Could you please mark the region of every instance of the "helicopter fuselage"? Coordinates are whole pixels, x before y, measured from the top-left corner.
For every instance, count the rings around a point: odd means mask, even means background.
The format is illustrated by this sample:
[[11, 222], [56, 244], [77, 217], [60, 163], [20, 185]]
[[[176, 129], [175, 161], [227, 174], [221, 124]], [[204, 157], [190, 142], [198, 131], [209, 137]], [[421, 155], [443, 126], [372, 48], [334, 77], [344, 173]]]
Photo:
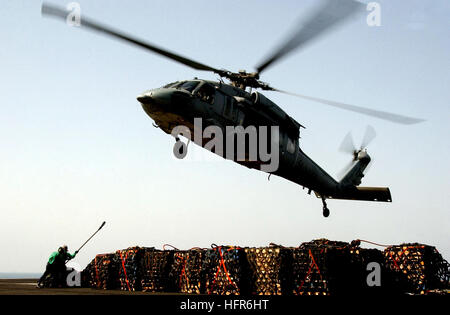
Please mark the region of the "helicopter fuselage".
[[[172, 83], [160, 88], [149, 90], [137, 97], [144, 110], [155, 122], [157, 126], [166, 133], [173, 135], [179, 144], [178, 130], [184, 130], [182, 135], [200, 146], [246, 167], [264, 171], [264, 160], [259, 156], [255, 159], [251, 159], [251, 145], [244, 146], [246, 152], [240, 157], [236, 151], [236, 142], [233, 141], [232, 154], [228, 154], [230, 150], [226, 137], [222, 138], [223, 143], [218, 151], [216, 146], [210, 148], [211, 133], [204, 133], [209, 128], [214, 127], [215, 133], [230, 134], [229, 130], [257, 130], [257, 151], [267, 144], [267, 150], [270, 146], [271, 153], [276, 152], [272, 157], [276, 159], [276, 168], [267, 172], [276, 175], [298, 184], [308, 189], [308, 195], [313, 191], [317, 197], [322, 199], [324, 217], [330, 215], [325, 199], [343, 199], [392, 202], [389, 188], [383, 187], [359, 187], [361, 180], [364, 176], [363, 172], [370, 162], [370, 156], [365, 152], [359, 152], [355, 158], [355, 164], [340, 182], [336, 181], [301, 150], [299, 144], [301, 124], [287, 114], [273, 102], [259, 92], [250, 93], [240, 88], [220, 82], [201, 80], [196, 79]], [[261, 127], [271, 127], [265, 129], [266, 133], [261, 132]], [[275, 133], [277, 139], [273, 142]], [[274, 127], [276, 132], [272, 133]]]
[[[250, 93], [237, 87], [219, 82], [200, 80], [190, 80], [172, 83], [161, 88], [149, 90], [137, 97], [146, 113], [154, 120], [157, 126], [167, 134], [172, 134], [173, 129], [178, 126], [186, 126], [190, 131], [190, 140], [203, 147], [211, 139], [202, 136], [200, 141], [194, 139], [195, 129], [195, 119], [202, 119], [202, 129], [212, 125], [219, 127], [226, 133], [226, 126], [246, 128], [250, 126], [276, 126], [279, 130], [278, 167], [269, 173], [279, 176], [296, 183], [327, 198], [341, 194], [354, 185], [343, 185], [335, 180], [320, 167], [301, 150], [299, 144], [299, 133], [302, 126], [279, 107], [259, 92]], [[263, 161], [259, 160], [240, 160], [233, 157], [235, 162], [250, 168], [259, 169]]]
[[[137, 97], [146, 112], [163, 131], [175, 137], [174, 154], [181, 153], [177, 148], [183, 148], [184, 143], [179, 140], [178, 134], [186, 135], [189, 140], [221, 156], [248, 167], [257, 169], [280, 176], [307, 188], [321, 198], [324, 206], [324, 216], [329, 216], [329, 211], [324, 201], [328, 198], [379, 201], [392, 201], [388, 188], [359, 187], [365, 169], [371, 160], [363, 146], [354, 152], [354, 165], [338, 183], [300, 149], [299, 142], [301, 125], [272, 101], [259, 92], [248, 93], [245, 88], [272, 91], [295, 96], [315, 102], [398, 123], [409, 124], [417, 123], [423, 120], [367, 108], [284, 91], [260, 80], [261, 73], [276, 62], [284, 58], [294, 50], [303, 46], [359, 11], [364, 10], [365, 5], [353, 0], [338, 1], [328, 0], [323, 2], [322, 6], [285, 41], [256, 67], [254, 72], [239, 71], [235, 72], [224, 69], [212, 67], [137, 38], [83, 16], [78, 25], [157, 54], [199, 71], [205, 71], [219, 75], [221, 82], [216, 82], [197, 79], [175, 82], [158, 89], [150, 90]], [[43, 3], [42, 14], [67, 22], [73, 13], [60, 7]], [[222, 134], [218, 142], [216, 137], [211, 141], [212, 134]], [[228, 79], [231, 84], [223, 84], [222, 78]], [[234, 142], [235, 135], [241, 138]], [[250, 140], [247, 146], [246, 137]]]

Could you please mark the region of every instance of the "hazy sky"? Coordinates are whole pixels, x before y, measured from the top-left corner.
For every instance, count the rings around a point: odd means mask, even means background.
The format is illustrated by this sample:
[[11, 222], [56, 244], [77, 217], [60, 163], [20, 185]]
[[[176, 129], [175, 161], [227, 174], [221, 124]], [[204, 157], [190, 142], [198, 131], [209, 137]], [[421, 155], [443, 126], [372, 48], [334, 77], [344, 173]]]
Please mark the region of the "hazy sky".
[[[450, 2], [446, 0], [381, 1], [381, 27], [369, 27], [366, 22], [367, 12], [268, 69], [261, 79], [281, 89], [426, 119], [423, 123], [410, 126], [399, 125], [272, 92], [264, 93], [305, 126], [300, 144], [303, 150], [334, 177], [351, 158], [337, 150], [348, 131], [352, 131], [358, 144], [368, 123], [376, 129], [377, 137], [368, 149], [374, 162], [363, 182], [364, 186], [389, 186], [392, 193], [393, 203], [329, 201], [330, 218], [323, 218], [321, 201], [295, 184], [273, 175], [268, 182], [267, 174], [245, 168], [229, 161], [176, 160], [172, 155], [173, 138], [154, 128], [135, 97], [141, 92], [177, 80], [199, 77], [214, 80], [218, 76], [193, 70], [161, 57], [97, 34], [74, 28], [52, 19], [41, 19], [40, 1], [1, 1], [0, 8], [0, 218], [1, 272], [42, 272], [50, 253], [66, 243], [73, 252], [104, 220], [108, 224], [80, 253], [75, 261], [83, 267], [97, 254], [136, 245], [161, 247], [166, 242], [184, 250], [196, 246], [209, 247], [211, 243], [247, 246], [264, 246], [271, 242], [292, 246], [318, 238], [348, 241], [359, 238], [386, 244], [420, 242], [436, 246], [446, 259], [450, 258], [449, 226], [450, 220], [449, 202], [450, 66]], [[80, 1], [81, 13], [213, 67], [251, 71], [317, 3], [313, 0], [271, 1], [103, 1]], [[70, 1], [58, 1], [65, 6]]]

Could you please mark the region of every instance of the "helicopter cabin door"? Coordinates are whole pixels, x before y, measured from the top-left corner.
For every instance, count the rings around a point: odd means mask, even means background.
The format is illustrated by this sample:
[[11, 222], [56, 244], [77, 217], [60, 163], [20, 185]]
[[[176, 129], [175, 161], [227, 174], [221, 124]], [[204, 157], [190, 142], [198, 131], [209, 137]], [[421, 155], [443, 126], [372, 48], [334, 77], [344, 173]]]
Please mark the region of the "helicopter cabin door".
[[229, 122], [233, 122], [234, 123], [236, 119], [236, 109], [237, 109], [234, 103], [234, 98], [231, 97], [226, 95], [223, 95], [223, 105], [224, 103], [223, 110], [223, 114], [224, 118], [228, 120]]
[[244, 121], [245, 115], [243, 109], [242, 111], [242, 106], [235, 98], [228, 95], [226, 95], [222, 94], [223, 98], [223, 110], [222, 114], [223, 116], [227, 121], [228, 125], [238, 126], [242, 126], [244, 125]]

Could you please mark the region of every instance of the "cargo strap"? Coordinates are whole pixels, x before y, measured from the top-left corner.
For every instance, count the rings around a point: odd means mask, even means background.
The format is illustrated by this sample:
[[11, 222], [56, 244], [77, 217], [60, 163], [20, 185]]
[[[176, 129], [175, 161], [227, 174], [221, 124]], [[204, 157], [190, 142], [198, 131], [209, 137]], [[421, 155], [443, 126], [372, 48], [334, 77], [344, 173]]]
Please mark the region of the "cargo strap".
[[390, 257], [393, 262], [394, 266], [399, 270], [401, 270], [398, 265], [397, 262], [397, 258], [393, 257], [393, 254], [391, 250], [389, 253]]
[[166, 250], [166, 247], [169, 246], [173, 248], [175, 250], [180, 250], [172, 245], [168, 244], [164, 244], [163, 246], [163, 250]]
[[363, 242], [371, 244], [382, 247], [389, 247], [392, 245], [385, 245], [381, 244], [366, 240], [358, 239], [355, 241]]
[[125, 264], [125, 260], [127, 259], [129, 251], [126, 251], [125, 259], [124, 257], [123, 259], [122, 251], [119, 250], [119, 253], [122, 265], [123, 271], [124, 271], [125, 279], [127, 286], [128, 290], [131, 291], [129, 283], [127, 276], [127, 274]]
[[[311, 263], [308, 271], [304, 280], [303, 280], [298, 288], [299, 293], [302, 289], [304, 284], [311, 273], [312, 272], [312, 268], [315, 267], [317, 270], [321, 280], [322, 280], [322, 276], [319, 268], [310, 249], [309, 250], [309, 255], [311, 259]], [[323, 252], [323, 250], [321, 250], [320, 253], [321, 255]]]
[[181, 257], [181, 254], [176, 256], [178, 260], [179, 259], [180, 259], [182, 263], [182, 269], [180, 274], [179, 285], [179, 289], [181, 290], [183, 275], [187, 283], [188, 288], [189, 286], [189, 280], [186, 274], [186, 268], [187, 260], [189, 256], [188, 252], [187, 255], [187, 256], [185, 259], [182, 255]]
[[343, 250], [347, 248], [347, 245], [344, 245], [340, 246], [336, 244], [329, 244], [330, 242], [331, 241], [327, 240], [322, 244], [322, 246], [325, 245], [325, 247], [333, 248], [339, 250]]
[[[220, 246], [216, 247], [215, 246], [214, 250], [218, 250], [220, 257], [220, 262], [217, 271], [215, 275], [214, 280], [211, 286], [212, 287], [214, 286], [218, 276], [221, 270], [221, 267], [223, 267], [223, 271], [224, 271], [230, 284], [231, 284], [237, 289], [238, 289], [237, 285], [232, 281], [226, 267], [222, 252], [222, 247]], [[226, 250], [228, 251], [236, 249], [240, 249], [238, 248], [233, 247]]]

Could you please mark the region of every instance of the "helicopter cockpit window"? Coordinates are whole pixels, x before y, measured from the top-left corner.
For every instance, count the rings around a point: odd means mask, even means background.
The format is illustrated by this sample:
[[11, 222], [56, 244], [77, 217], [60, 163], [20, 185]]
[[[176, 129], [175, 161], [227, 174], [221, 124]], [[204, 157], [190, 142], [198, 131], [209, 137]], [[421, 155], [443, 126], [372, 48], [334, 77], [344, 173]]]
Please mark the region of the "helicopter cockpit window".
[[164, 85], [162, 88], [173, 88], [177, 86], [177, 85], [181, 82], [178, 81], [174, 82]]
[[176, 87], [182, 89], [189, 91], [190, 92], [191, 92], [198, 86], [199, 82], [195, 81], [187, 81], [185, 82], [184, 82], [180, 85]]
[[288, 152], [292, 154], [295, 153], [295, 143], [296, 141], [291, 139], [291, 137], [287, 136], [287, 143], [286, 148]]
[[215, 90], [211, 85], [207, 84], [203, 84], [198, 90], [196, 93], [196, 94], [201, 100], [210, 104], [213, 104], [214, 102]]

